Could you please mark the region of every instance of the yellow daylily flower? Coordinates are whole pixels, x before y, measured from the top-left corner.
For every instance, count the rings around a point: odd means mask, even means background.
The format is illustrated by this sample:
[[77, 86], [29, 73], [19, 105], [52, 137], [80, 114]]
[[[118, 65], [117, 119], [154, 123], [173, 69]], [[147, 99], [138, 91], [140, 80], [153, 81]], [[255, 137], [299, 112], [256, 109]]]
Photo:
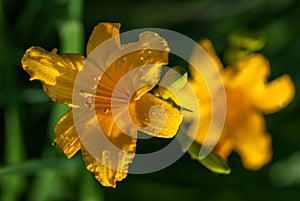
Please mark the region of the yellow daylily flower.
[[[214, 150], [218, 154], [225, 160], [233, 150], [241, 156], [242, 164], [248, 169], [257, 170], [270, 161], [272, 155], [271, 140], [271, 136], [267, 133], [263, 114], [269, 114], [280, 110], [286, 106], [293, 98], [295, 92], [294, 85], [291, 79], [288, 75], [284, 75], [270, 82], [267, 81], [270, 71], [269, 62], [265, 57], [259, 54], [253, 54], [234, 65], [223, 68], [222, 64], [217, 56], [211, 43], [209, 40], [204, 40], [199, 43], [206, 51], [213, 61], [223, 81], [227, 99], [227, 110], [225, 124], [220, 139], [211, 139], [218, 140]], [[207, 132], [210, 124], [211, 116], [211, 97], [203, 79], [196, 71], [193, 67], [190, 67], [190, 78], [188, 82], [193, 89], [198, 99], [198, 103], [201, 113], [198, 131], [195, 139], [198, 143], [203, 144]]]
[[[166, 41], [157, 34], [152, 32], [145, 32], [141, 34], [138, 42], [121, 45], [119, 35], [120, 23], [99, 23], [94, 29], [89, 39], [86, 50], [87, 57], [97, 48], [107, 40], [113, 37], [114, 42], [106, 51], [97, 56], [97, 64], [105, 64], [112, 56], [119, 55], [123, 52], [130, 52], [116, 59], [107, 69], [102, 76], [97, 86], [94, 105], [98, 123], [107, 138], [114, 145], [124, 153], [109, 159], [104, 157], [98, 160], [93, 157], [83, 145], [75, 128], [73, 116], [74, 109], [70, 109], [57, 123], [55, 130], [56, 135], [54, 141], [63, 151], [66, 156], [70, 159], [77, 151], [81, 150], [87, 169], [95, 174], [96, 179], [104, 186], [111, 187], [115, 187], [117, 181], [120, 181], [126, 177], [128, 172], [128, 164], [132, 162], [136, 148], [136, 133], [126, 134], [122, 132], [115, 122], [111, 109], [111, 101], [114, 89], [119, 80], [128, 72], [137, 67], [142, 67], [151, 65], [151, 69], [143, 72], [143, 79], [150, 80], [151, 84], [139, 88], [131, 98], [129, 104], [129, 113], [135, 124], [141, 127], [150, 126], [157, 126], [149, 121], [149, 111], [152, 106], [160, 106], [164, 108], [166, 112], [166, 121], [164, 126], [159, 133], [147, 133], [157, 137], [170, 138], [175, 135], [181, 122], [182, 118], [180, 111], [168, 103], [148, 92], [157, 84], [161, 70], [158, 67], [168, 63], [168, 56], [169, 48]], [[31, 80], [41, 80], [45, 93], [56, 102], [68, 105], [75, 108], [78, 106], [72, 104], [72, 98], [73, 88], [77, 73], [84, 68], [85, 57], [78, 54], [70, 54], [58, 55], [56, 50], [49, 52], [39, 47], [32, 47], [27, 50], [22, 59], [23, 68], [31, 75]], [[131, 77], [132, 85], [136, 84], [136, 77]], [[113, 164], [117, 164], [117, 168], [114, 168]], [[154, 47], [160, 47], [160, 50], [155, 49]], [[118, 101], [122, 102], [121, 96]], [[103, 155], [108, 154], [103, 151]], [[95, 77], [91, 79], [99, 79]]]

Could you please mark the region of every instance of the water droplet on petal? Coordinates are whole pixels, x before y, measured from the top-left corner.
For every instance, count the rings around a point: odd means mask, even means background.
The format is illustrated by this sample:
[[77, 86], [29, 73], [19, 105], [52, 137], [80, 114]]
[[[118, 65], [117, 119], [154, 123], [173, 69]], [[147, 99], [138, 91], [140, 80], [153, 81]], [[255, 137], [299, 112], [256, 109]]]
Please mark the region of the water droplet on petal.
[[94, 101], [93, 97], [88, 97], [84, 104], [84, 106], [89, 107], [87, 108], [91, 111], [93, 109], [94, 105]]
[[91, 93], [87, 92], [84, 90], [80, 90], [79, 95], [85, 98], [91, 97], [93, 95]]
[[102, 76], [97, 76], [95, 77], [94, 78], [95, 81], [100, 81], [101, 77]]
[[107, 114], [108, 113], [110, 109], [109, 108], [105, 108], [104, 110], [104, 114]]
[[58, 147], [58, 145], [54, 140], [52, 143], [52, 146], [57, 147]]
[[279, 100], [279, 107], [284, 108], [285, 106], [283, 103], [282, 99], [280, 102]]
[[103, 158], [107, 160], [107, 158], [108, 160], [110, 155], [109, 151], [103, 151], [102, 154]]
[[92, 86], [92, 89], [95, 89], [93, 90], [97, 89], [97, 85], [96, 84]]

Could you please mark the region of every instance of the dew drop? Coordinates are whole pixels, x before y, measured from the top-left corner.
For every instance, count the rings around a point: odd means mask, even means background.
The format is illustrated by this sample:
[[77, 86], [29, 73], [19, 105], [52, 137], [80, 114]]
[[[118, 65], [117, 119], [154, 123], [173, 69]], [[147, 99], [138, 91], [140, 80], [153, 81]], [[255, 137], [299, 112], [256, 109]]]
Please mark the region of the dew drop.
[[110, 109], [109, 108], [105, 108], [104, 110], [104, 114], [107, 114], [108, 113]]
[[187, 149], [184, 147], [181, 148], [181, 149], [183, 153], [187, 152]]
[[58, 147], [58, 145], [54, 140], [52, 143], [52, 146], [57, 147]]
[[92, 89], [95, 89], [93, 90], [97, 89], [97, 84], [96, 84], [92, 86]]
[[80, 90], [79, 95], [85, 98], [91, 97], [93, 95], [89, 93], [84, 90]]
[[94, 101], [93, 97], [88, 97], [84, 104], [87, 108], [88, 107], [89, 110], [91, 111], [92, 110], [94, 105], [93, 102]]
[[102, 76], [97, 76], [95, 77], [94, 78], [95, 81], [100, 81], [101, 77]]
[[282, 100], [280, 100], [279, 103], [278, 103], [280, 108], [284, 108], [285, 106]]
[[107, 160], [108, 158], [109, 160], [110, 153], [109, 155], [109, 151], [103, 151], [102, 154], [103, 158]]

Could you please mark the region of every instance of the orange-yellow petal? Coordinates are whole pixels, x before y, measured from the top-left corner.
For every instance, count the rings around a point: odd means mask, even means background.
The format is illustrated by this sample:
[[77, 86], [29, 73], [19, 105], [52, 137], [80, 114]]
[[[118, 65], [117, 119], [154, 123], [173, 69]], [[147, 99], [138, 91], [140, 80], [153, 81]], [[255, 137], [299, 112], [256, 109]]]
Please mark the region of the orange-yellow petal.
[[[128, 172], [128, 166], [132, 161], [135, 154], [136, 144], [136, 133], [131, 133], [130, 132], [131, 136], [123, 133], [117, 126], [114, 121], [111, 111], [96, 111], [97, 117], [98, 122], [104, 135], [108, 139], [111, 144], [107, 144], [105, 141], [100, 142], [101, 147], [96, 147], [97, 150], [99, 150], [99, 155], [97, 152], [97, 159], [90, 154], [86, 148], [84, 148], [84, 143], [82, 146], [82, 153], [88, 170], [94, 173], [97, 180], [104, 186], [111, 187], [115, 187], [117, 181], [120, 181], [126, 177]], [[88, 127], [85, 129], [89, 129]]]
[[[210, 40], [205, 39], [199, 42], [199, 45], [203, 48], [206, 53], [207, 54], [203, 54], [198, 48], [196, 48], [192, 51], [190, 59], [190, 63], [199, 65], [197, 66], [199, 67], [203, 67], [206, 73], [208, 69], [211, 73], [212, 71], [208, 68], [212, 67], [216, 68], [217, 72], [221, 72], [223, 70], [223, 66], [216, 53], [214, 49]], [[205, 84], [203, 79], [202, 76], [204, 75], [200, 75], [195, 68], [191, 65], [189, 67], [190, 79], [191, 81], [199, 83], [200, 85]]]
[[135, 153], [136, 133], [131, 133], [130, 131], [132, 131], [130, 127], [129, 133], [125, 134], [120, 130], [115, 122], [115, 120], [113, 114], [111, 110], [104, 110], [97, 108], [96, 109], [96, 113], [98, 122], [103, 132], [106, 136], [111, 142], [113, 144], [119, 148], [120, 149], [129, 153]]
[[[118, 171], [110, 168], [110, 162], [112, 161], [106, 160], [105, 159], [105, 151], [103, 154], [103, 161], [100, 162], [97, 160], [91, 155], [89, 153], [82, 145], [81, 149], [83, 158], [86, 164], [87, 169], [95, 174], [95, 177], [103, 186], [116, 188], [116, 182], [119, 181], [123, 180], [127, 175], [128, 170], [124, 170], [124, 166], [122, 171]], [[120, 164], [122, 161], [124, 159], [120, 156], [116, 156], [115, 160], [119, 160]], [[128, 168], [128, 166], [125, 167]]]
[[199, 44], [208, 54], [214, 63], [217, 68], [217, 70], [221, 71], [223, 68], [223, 67], [222, 63], [217, 55], [213, 46], [210, 40], [206, 39], [205, 39], [201, 41], [200, 40]]
[[244, 145], [242, 144], [237, 146], [235, 150], [238, 152], [241, 157], [244, 167], [253, 170], [257, 170], [259, 169], [270, 161], [272, 157], [272, 152], [271, 143], [272, 139], [270, 135], [267, 133], [260, 133], [260, 135], [252, 138]]
[[81, 143], [75, 127], [74, 124], [72, 110], [69, 110], [57, 123], [55, 127], [54, 131], [56, 135], [54, 141], [63, 151], [65, 155], [69, 158], [71, 158], [81, 147]]
[[[105, 72], [101, 78], [97, 88], [97, 96], [99, 96], [99, 102], [106, 107], [110, 105], [111, 99], [102, 99], [103, 96], [107, 97], [111, 97], [114, 91], [116, 96], [123, 96], [127, 94], [126, 99], [130, 99], [130, 95], [134, 93], [136, 94], [136, 98], [138, 98], [148, 91], [152, 89], [159, 80], [161, 69], [157, 67], [168, 63], [168, 52], [164, 52], [155, 50], [148, 51], [144, 50], [138, 51], [132, 52], [122, 57], [112, 64]], [[116, 84], [123, 78], [126, 73], [130, 73], [131, 76], [125, 79], [124, 78], [122, 85], [118, 85], [123, 89], [115, 90]], [[133, 69], [137, 67], [141, 67], [137, 72], [132, 73], [129, 72]], [[137, 91], [134, 90], [137, 89]]]
[[141, 128], [140, 130], [153, 136], [165, 138], [170, 138], [174, 136], [177, 132], [181, 123], [182, 119], [182, 115], [181, 115], [180, 111], [170, 104], [163, 100], [157, 97], [150, 93], [146, 93], [139, 99], [131, 102], [130, 110], [129, 111], [134, 123]]
[[[120, 99], [120, 103], [128, 101], [134, 93], [136, 94], [135, 98], [138, 98], [148, 91], [152, 89], [159, 80], [161, 70], [159, 67], [168, 63], [168, 56], [169, 48], [165, 40], [155, 33], [149, 32], [145, 32], [141, 34], [138, 42], [123, 45], [120, 50], [116, 50], [112, 52], [111, 58], [114, 62], [106, 69], [97, 87], [96, 100], [97, 107], [101, 107], [103, 110], [111, 107], [111, 98], [114, 93]], [[128, 72], [130, 76], [123, 80], [121, 85], [120, 81]], [[131, 71], [140, 66], [138, 70], [132, 73]], [[119, 83], [119, 90], [115, 89], [117, 83]]]
[[[203, 78], [194, 67], [190, 66], [189, 68], [189, 72], [190, 76], [189, 81], [190, 86], [191, 86], [196, 94], [198, 99], [200, 102], [200, 104], [210, 104], [210, 93], [207, 86], [208, 82], [206, 84]], [[215, 73], [222, 72], [223, 68], [223, 66], [216, 53], [210, 40], [206, 39], [203, 40], [199, 42], [199, 44], [206, 52], [216, 68], [217, 72], [211, 71], [209, 71]], [[206, 61], [206, 60], [201, 58], [200, 55], [196, 55], [200, 52], [197, 52], [193, 51], [191, 56], [191, 60], [194, 60], [194, 62], [200, 62], [198, 66], [203, 66], [207, 68], [211, 66], [209, 63], [202, 63]], [[204, 72], [207, 72], [208, 69]], [[203, 55], [203, 56], [207, 56], [207, 55]]]
[[[200, 115], [197, 133], [195, 137], [195, 141], [196, 141], [201, 144], [203, 144], [204, 141], [207, 136], [208, 132], [211, 122], [211, 114], [205, 110], [206, 114], [202, 114]], [[192, 133], [187, 133], [190, 134], [194, 134]], [[211, 140], [215, 140], [217, 139], [213, 139]], [[199, 108], [200, 110], [202, 109], [200, 108]]]
[[39, 47], [32, 47], [27, 50], [22, 59], [22, 63], [23, 67], [31, 76], [30, 80], [34, 80], [36, 79], [41, 81], [43, 85], [44, 90], [50, 98], [59, 103], [70, 105], [72, 105], [72, 95], [73, 87], [77, 72], [82, 66], [82, 64], [85, 58], [81, 55], [77, 54], [69, 54], [61, 56], [57, 54], [55, 48], [51, 53]]
[[270, 73], [270, 69], [268, 60], [263, 56], [259, 54], [254, 54], [250, 56], [239, 62], [234, 66], [230, 66], [226, 68], [223, 72], [222, 77], [227, 88], [236, 88], [241, 89], [245, 91], [249, 94], [250, 97], [255, 95], [257, 88], [264, 84], [267, 80], [267, 76], [268, 77]]
[[84, 60], [85, 60], [85, 57], [79, 54], [73, 54], [67, 53], [69, 54], [64, 54], [60, 56], [62, 57], [69, 62], [69, 66], [72, 70], [73, 69], [77, 71], [80, 71], [82, 69]]
[[[144, 32], [140, 34], [138, 42], [131, 43], [123, 45], [120, 50], [116, 50], [111, 52], [110, 59], [112, 63], [102, 76], [101, 81], [105, 79], [105, 83], [110, 83], [115, 84], [127, 73], [128, 73], [135, 68], [140, 67], [140, 72], [136, 72], [132, 74], [132, 79], [128, 80], [132, 83], [129, 84], [139, 88], [143, 86], [142, 84], [147, 83], [156, 84], [159, 79], [160, 71], [159, 67], [168, 63], [168, 58], [169, 48], [166, 40], [161, 37], [157, 34], [152, 32]], [[147, 68], [142, 68], [147, 66]]]
[[260, 168], [271, 160], [272, 154], [271, 136], [265, 131], [265, 124], [263, 116], [254, 111], [250, 112], [250, 110], [243, 118], [240, 122], [234, 122], [236, 125], [230, 130], [226, 130], [224, 133], [223, 139], [225, 142], [227, 137], [233, 143], [233, 147], [236, 152], [241, 156], [242, 162], [245, 167], [249, 169], [256, 170]]
[[221, 139], [219, 141], [216, 145], [214, 149], [215, 152], [224, 159], [227, 159], [229, 155], [230, 155], [234, 148], [234, 144], [235, 144], [233, 140], [232, 142], [232, 139], [225, 138], [224, 140], [221, 135]]
[[[107, 40], [115, 36], [119, 35], [119, 32], [121, 24], [119, 23], [99, 23], [99, 24], [95, 26], [93, 31], [89, 39], [86, 50], [86, 54], [88, 55], [97, 47], [102, 43]], [[109, 47], [112, 49], [107, 50], [107, 55], [101, 55], [104, 56], [106, 60], [108, 55], [112, 50], [113, 50], [120, 47], [120, 41], [119, 37], [115, 37], [115, 44], [110, 44], [113, 46]]]
[[253, 103], [255, 107], [265, 113], [272, 113], [282, 109], [283, 108], [293, 99], [295, 92], [294, 84], [293, 83], [289, 75], [284, 75], [264, 85], [261, 85], [261, 88], [258, 88], [257, 91], [256, 96], [252, 96]]
[[[188, 80], [188, 82], [190, 86], [193, 90], [195, 94], [196, 95], [199, 102], [199, 104], [204, 105], [202, 104], [208, 105], [212, 104], [211, 103], [210, 93], [206, 84], [200, 75], [194, 75], [199, 73], [195, 71], [193, 67], [188, 68], [190, 69], [191, 76], [193, 76], [193, 78]], [[201, 107], [200, 105], [199, 107]]]

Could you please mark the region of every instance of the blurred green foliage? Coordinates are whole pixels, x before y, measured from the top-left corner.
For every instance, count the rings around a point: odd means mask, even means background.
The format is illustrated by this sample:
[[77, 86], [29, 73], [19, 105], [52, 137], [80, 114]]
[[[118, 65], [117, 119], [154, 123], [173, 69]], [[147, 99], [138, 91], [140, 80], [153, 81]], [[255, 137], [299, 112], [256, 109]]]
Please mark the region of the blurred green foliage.
[[284, 110], [266, 117], [268, 131], [273, 135], [273, 161], [257, 172], [245, 170], [236, 154], [232, 154], [228, 160], [233, 173], [223, 176], [212, 174], [187, 155], [166, 169], [146, 175], [130, 175], [114, 189], [102, 187], [85, 168], [80, 153], [68, 161], [58, 148], [52, 146], [53, 130], [55, 123], [67, 108], [52, 102], [44, 93], [39, 82], [29, 82], [29, 77], [22, 69], [20, 61], [26, 49], [34, 45], [43, 47], [48, 50], [58, 48], [59, 52], [83, 53], [86, 42], [94, 26], [99, 22], [122, 22], [122, 31], [139, 28], [152, 27], [170, 29], [184, 34], [196, 41], [206, 37], [212, 40], [221, 59], [230, 46], [230, 35], [240, 30], [257, 31], [265, 36], [265, 47], [260, 51], [270, 60], [273, 78], [286, 73], [290, 74], [295, 83], [297, 91], [300, 86], [300, 59], [298, 55], [300, 46], [300, 0], [227, 0], [204, 0], [176, 1], [172, 0], [132, 1], [113, 0], [104, 2], [87, 0], [0, 0], [0, 197], [1, 201], [27, 200], [34, 201], [52, 201], [75, 200], [89, 201], [108, 200], [138, 200], [142, 201], [167, 200], [243, 201], [250, 200], [299, 200], [300, 175], [300, 158], [299, 153], [300, 145], [299, 120], [299, 96], [297, 92], [293, 102]]

